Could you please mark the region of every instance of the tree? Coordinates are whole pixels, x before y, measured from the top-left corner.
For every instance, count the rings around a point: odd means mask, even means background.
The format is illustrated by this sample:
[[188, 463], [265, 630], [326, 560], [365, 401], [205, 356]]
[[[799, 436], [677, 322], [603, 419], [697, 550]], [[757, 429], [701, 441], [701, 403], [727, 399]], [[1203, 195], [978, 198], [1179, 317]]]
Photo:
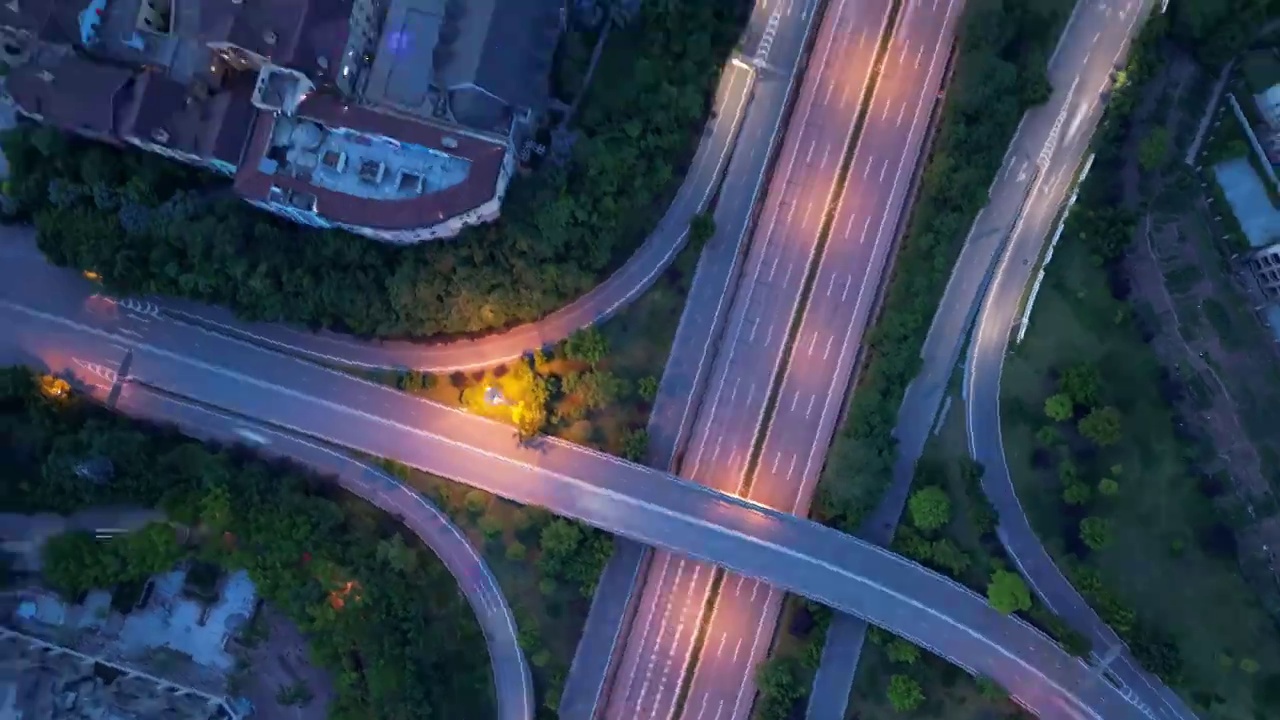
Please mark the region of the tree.
[[622, 448], [623, 446], [622, 455], [625, 459], [635, 462], [643, 462], [647, 454], [649, 438], [646, 428], [639, 428], [626, 431], [623, 437]]
[[1162, 125], [1150, 129], [1140, 143], [1138, 153], [1139, 163], [1145, 171], [1152, 172], [1162, 169], [1167, 162], [1170, 150], [1170, 137], [1168, 129]]
[[1087, 505], [1092, 499], [1092, 488], [1088, 485], [1082, 482], [1074, 482], [1064, 486], [1063, 493], [1063, 500], [1068, 506], [1081, 507]]
[[757, 688], [760, 694], [758, 716], [763, 720], [784, 720], [789, 717], [794, 707], [806, 694], [801, 681], [798, 663], [794, 657], [786, 655], [771, 657], [759, 665], [756, 674]]
[[1112, 524], [1110, 520], [1094, 516], [1090, 516], [1081, 520], [1079, 530], [1081, 539], [1091, 550], [1100, 551], [1104, 549], [1110, 544], [1112, 537]]
[[912, 643], [904, 639], [896, 637], [889, 641], [886, 647], [886, 655], [891, 662], [908, 665], [914, 664], [921, 658], [921, 651], [919, 647]]
[[714, 235], [716, 227], [714, 218], [710, 213], [704, 212], [694, 216], [690, 223], [688, 243], [696, 250], [704, 246]]
[[[1038, 430], [1035, 437], [1037, 442], [1042, 446], [1046, 448], [1051, 448], [1055, 447], [1061, 443], [1063, 438], [1061, 431], [1056, 427], [1052, 425], [1045, 425]], [[1049, 405], [1046, 401], [1046, 414], [1049, 414]], [[1053, 420], [1058, 421], [1057, 418], [1050, 416]]]
[[568, 359], [587, 363], [594, 368], [609, 354], [609, 345], [607, 339], [597, 326], [593, 325], [574, 332], [565, 342], [565, 354]]
[[945, 490], [938, 486], [928, 486], [913, 493], [908, 501], [908, 508], [913, 524], [923, 532], [933, 532], [943, 527], [950, 521], [951, 504]]
[[993, 574], [987, 590], [988, 599], [991, 605], [1000, 612], [1007, 614], [1028, 610], [1032, 605], [1031, 597], [1029, 589], [1023, 580], [1017, 573], [1005, 570], [996, 570]]
[[930, 560], [932, 564], [947, 571], [953, 577], [959, 578], [971, 565], [972, 559], [949, 538], [942, 538], [930, 544]]
[[1082, 435], [1101, 447], [1106, 447], [1114, 444], [1122, 438], [1121, 417], [1119, 411], [1111, 406], [1105, 406], [1092, 411], [1078, 423], [1078, 429]]
[[908, 675], [896, 674], [891, 676], [887, 691], [887, 696], [891, 705], [897, 712], [904, 713], [912, 711], [919, 707], [925, 699], [920, 683]]
[[989, 700], [1007, 700], [1009, 696], [1008, 692], [997, 681], [985, 676], [980, 676], [976, 678], [976, 684], [979, 690], [981, 696]]
[[637, 392], [640, 398], [647, 402], [652, 402], [656, 399], [660, 385], [657, 377], [650, 375], [640, 379], [637, 385]]
[[1100, 495], [1107, 497], [1113, 497], [1119, 494], [1120, 486], [1116, 480], [1104, 477], [1099, 481], [1097, 489]]
[[1046, 399], [1044, 406], [1044, 412], [1052, 421], [1059, 422], [1068, 420], [1074, 415], [1074, 404], [1071, 397], [1064, 393], [1059, 393], [1051, 396]]
[[1098, 403], [1101, 383], [1100, 373], [1095, 365], [1086, 362], [1073, 365], [1065, 370], [1059, 380], [1059, 388], [1060, 392], [1067, 395], [1076, 404], [1091, 408]]

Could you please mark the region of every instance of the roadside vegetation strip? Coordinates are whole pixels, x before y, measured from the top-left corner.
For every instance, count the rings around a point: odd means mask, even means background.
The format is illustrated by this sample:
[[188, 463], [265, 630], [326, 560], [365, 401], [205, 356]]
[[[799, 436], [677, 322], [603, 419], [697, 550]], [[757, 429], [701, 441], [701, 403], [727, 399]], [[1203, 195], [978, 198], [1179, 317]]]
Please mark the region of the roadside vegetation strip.
[[814, 510], [817, 519], [854, 533], [890, 483], [895, 452], [893, 429], [906, 386], [919, 370], [921, 346], [970, 221], [986, 203], [987, 179], [995, 175], [1024, 110], [1047, 99], [1050, 90], [1044, 68], [1058, 29], [1071, 9], [1066, 2], [1042, 15], [1030, 7], [1014, 11], [971, 2], [962, 18], [953, 79], [947, 93], [937, 136], [924, 168], [918, 201], [887, 281], [885, 296], [877, 318], [864, 341], [864, 354], [844, 423], [836, 435], [824, 469]]
[[[125, 503], [162, 508], [176, 522], [203, 529], [202, 535], [232, 542], [205, 542], [195, 548], [180, 546], [174, 533], [150, 532], [140, 543], [116, 537], [123, 547], [112, 550], [88, 537], [71, 536], [47, 570], [68, 596], [95, 587], [111, 587], [167, 570], [193, 554], [227, 570], [246, 568], [262, 597], [290, 617], [306, 634], [314, 660], [336, 674], [334, 717], [416, 718], [426, 709], [451, 717], [493, 716], [493, 693], [485, 655], [474, 652], [483, 642], [481, 630], [446, 569], [431, 553], [404, 542], [396, 522], [313, 475], [228, 452], [114, 414], [71, 392], [53, 399], [40, 391], [35, 377], [25, 368], [4, 368], [0, 422], [10, 431], [2, 444], [11, 470], [0, 475], [4, 511], [69, 513], [84, 507]], [[88, 483], [75, 470], [87, 457], [104, 458], [111, 468], [111, 482]], [[128, 564], [112, 554], [124, 550]]]
[[531, 175], [514, 179], [500, 222], [471, 229], [454, 239], [399, 248], [336, 231], [318, 231], [281, 221], [228, 197], [225, 181], [157, 156], [69, 139], [51, 129], [12, 131], [4, 147], [13, 171], [6, 191], [17, 203], [20, 219], [35, 221], [42, 248], [56, 263], [99, 272], [110, 290], [125, 295], [168, 295], [227, 306], [247, 319], [291, 322], [367, 336], [421, 338], [499, 330], [538, 319], [591, 289], [643, 242], [673, 194], [703, 131], [710, 97], [748, 15], [749, 2], [733, 2], [644, 4], [630, 24], [612, 33], [597, 74], [573, 127], [578, 137], [570, 160], [560, 169], [546, 162]]

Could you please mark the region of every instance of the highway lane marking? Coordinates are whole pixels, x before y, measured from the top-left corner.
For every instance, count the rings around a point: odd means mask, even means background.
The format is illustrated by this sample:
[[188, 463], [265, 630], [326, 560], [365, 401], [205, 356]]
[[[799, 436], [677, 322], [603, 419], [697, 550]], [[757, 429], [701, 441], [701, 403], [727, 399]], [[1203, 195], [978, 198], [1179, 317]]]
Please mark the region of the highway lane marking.
[[779, 262], [779, 257], [775, 256], [767, 279], [772, 280], [774, 274], [775, 274], [778, 262]]
[[[789, 479], [794, 471], [797, 455], [793, 454], [791, 461], [789, 465], [786, 477]], [[810, 406], [812, 406], [812, 398], [811, 400]], [[754, 598], [754, 591], [753, 596]]]
[[712, 463], [717, 458], [721, 448], [721, 442], [724, 436], [719, 436], [716, 441], [715, 448], [712, 457]]
[[[125, 343], [137, 350], [144, 350], [176, 361], [240, 379], [242, 383], [275, 390], [282, 394], [439, 442], [444, 445], [553, 478], [570, 486], [575, 486], [613, 500], [641, 506], [666, 517], [739, 539], [749, 544], [765, 548], [883, 593], [938, 619], [980, 642], [1042, 679], [1063, 697], [1071, 699], [1097, 717], [1076, 695], [1004, 645], [911, 596], [832, 562], [806, 555], [767, 537], [720, 525], [704, 518], [681, 513], [670, 508], [538, 465], [397, 422], [322, 398], [284, 387], [141, 342]], [[985, 608], [990, 608], [983, 598], [953, 580], [926, 570], [921, 565], [848, 535], [849, 541], [859, 550], [905, 568], [918, 571], [929, 580], [951, 588], [957, 595]], [[107, 339], [119, 339], [113, 333], [53, 314], [1, 299], [0, 306]], [[781, 521], [795, 521], [782, 513], [770, 512], [730, 497], [716, 497], [717, 502]], [[834, 600], [823, 591], [806, 587], [805, 596], [857, 616], [852, 604]], [[346, 447], [353, 447], [332, 437], [272, 419], [274, 425]], [[1055, 644], [1051, 639], [1017, 618], [992, 618], [1013, 623], [1051, 646]], [[393, 393], [390, 388], [328, 370], [343, 380], [358, 382], [377, 391]], [[936, 649], [923, 639], [900, 628], [894, 628], [896, 633], [920, 645]], [[602, 453], [587, 453], [606, 458], [616, 465], [654, 471], [618, 458], [610, 458]], [[712, 493], [710, 489], [664, 474], [690, 490]], [[446, 406], [419, 399], [423, 405], [449, 410]], [[417, 466], [424, 471], [440, 473], [438, 468]], [[731, 571], [741, 572], [724, 561], [717, 561]], [[269, 353], [248, 343], [239, 343], [250, 349]], [[657, 539], [637, 538], [643, 542], [662, 544]], [[1088, 665], [1076, 659], [1086, 671]], [[356, 447], [366, 452], [372, 449]]]
[[823, 360], [827, 359], [831, 349], [834, 336], [829, 336], [826, 345], [823, 355]]
[[812, 335], [807, 354], [812, 357], [813, 351], [818, 337], [818, 333], [816, 330]]
[[905, 112], [906, 104], [905, 102], [901, 104], [895, 125], [895, 127], [899, 127], [901, 125]]
[[816, 148], [816, 139], [812, 139], [809, 146], [806, 156], [805, 160], [806, 164], [811, 162], [814, 152]]
[[783, 288], [787, 287], [791, 278], [794, 268], [794, 263], [788, 265], [786, 273], [783, 282]]
[[830, 277], [829, 285], [826, 294], [829, 297], [832, 293], [835, 283], [836, 277], [833, 273]]
[[816, 395], [810, 397], [807, 409], [805, 415], [806, 419], [808, 419], [811, 413], [816, 399]]
[[[823, 75], [832, 68], [828, 63], [832, 44], [828, 42], [822, 49], [822, 61], [820, 65], [819, 76], [815, 79], [820, 82]], [[705, 440], [699, 443], [699, 449], [694, 459], [694, 468], [690, 475], [696, 476], [704, 448]], [[784, 183], [789, 181], [796, 158], [794, 151], [789, 161], [787, 172], [783, 175]], [[807, 120], [808, 114], [812, 109], [813, 99], [806, 105], [805, 114], [799, 119], [801, 128], [807, 127]], [[845, 136], [842, 147], [847, 146], [850, 141], [856, 120], [856, 116], [851, 122]], [[777, 217], [775, 216], [765, 237], [765, 247], [776, 229]], [[879, 24], [881, 31], [886, 25], [890, 7], [886, 4], [884, 13]], [[713, 395], [716, 399], [713, 403], [711, 414], [713, 422], [717, 412], [718, 400], [720, 396], [718, 391]], [[730, 354], [725, 366], [728, 367], [731, 362], [733, 354], [737, 346], [737, 339], [730, 346]], [[850, 6], [841, 0], [839, 13], [843, 14]], [[828, 190], [826, 203], [829, 203], [835, 190], [834, 185]], [[739, 322], [735, 333], [736, 337], [741, 337], [742, 321]], [[862, 85], [864, 89], [870, 78], [869, 72], [864, 76]], [[748, 303], [756, 283], [753, 279], [748, 294]], [[769, 338], [765, 345], [770, 344], [773, 327], [772, 324], [768, 331]], [[758, 275], [760, 271], [760, 265], [758, 260], [754, 272]], [[847, 97], [850, 87], [846, 86], [844, 91], [847, 102]], [[723, 374], [718, 384], [723, 388], [724, 378]]]
[[841, 301], [845, 300], [849, 290], [851, 282], [851, 275], [846, 277], [846, 281], [841, 296]]
[[735, 379], [735, 381], [731, 395], [731, 402], [736, 398], [737, 392], [741, 381], [741, 377]]
[[885, 157], [879, 177], [879, 182], [883, 182], [886, 174], [888, 165], [889, 163], [889, 159]]

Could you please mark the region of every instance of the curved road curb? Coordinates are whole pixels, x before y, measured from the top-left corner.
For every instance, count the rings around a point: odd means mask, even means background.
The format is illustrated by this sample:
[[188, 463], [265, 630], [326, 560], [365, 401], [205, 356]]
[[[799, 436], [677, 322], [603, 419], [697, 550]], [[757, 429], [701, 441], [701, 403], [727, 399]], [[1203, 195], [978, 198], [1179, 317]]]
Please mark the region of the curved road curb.
[[[1150, 718], [1168, 719], [1197, 717], [1174, 692], [1135, 663], [1119, 637], [1098, 616], [1059, 569], [1036, 535], [1021, 505], [1006, 462], [1000, 414], [1000, 388], [1005, 356], [1016, 323], [1020, 320], [1024, 292], [1038, 266], [1049, 232], [1074, 184], [1074, 173], [1088, 145], [1089, 136], [1068, 134], [1061, 145], [1047, 145], [1040, 159], [1042, 167], [1025, 199], [1006, 243], [999, 251], [995, 272], [984, 292], [965, 359], [964, 393], [969, 454], [986, 468], [981, 485], [999, 515], [998, 538], [1024, 578], [1050, 609], [1065, 619], [1071, 627], [1086, 634], [1094, 645], [1093, 659], [1121, 684], [1123, 693]], [[1091, 80], [1106, 74], [1125, 51], [1138, 28], [1130, 24], [1114, 59], [1100, 58], [1092, 62]], [[1088, 86], [1076, 98], [1092, 113], [1098, 104]], [[1146, 0], [1139, 0], [1133, 24], [1149, 10]], [[1087, 68], [1076, 68], [1078, 80], [1086, 77]]]
[[754, 72], [732, 61], [726, 63], [716, 93], [711, 116], [681, 186], [654, 231], [621, 267], [590, 291], [543, 319], [485, 336], [430, 343], [422, 342], [365, 339], [329, 331], [314, 332], [291, 325], [243, 321], [224, 308], [161, 297], [146, 298], [173, 316], [245, 340], [331, 364], [377, 369], [412, 369], [431, 372], [459, 371], [493, 366], [563, 340], [577, 330], [608, 318], [652, 286], [685, 246], [691, 219], [706, 209], [718, 189], [754, 86]]
[[393, 516], [414, 532], [437, 556], [455, 578], [483, 630], [490, 657], [500, 720], [531, 720], [534, 716], [532, 683], [529, 669], [518, 643], [518, 633], [514, 617], [491, 570], [458, 527], [441, 510], [412, 489], [380, 470], [317, 442], [159, 393], [135, 383], [128, 383], [117, 399], [114, 407], [129, 415], [172, 424], [193, 437], [252, 446], [262, 454], [292, 460], [319, 472], [332, 475], [342, 487]]

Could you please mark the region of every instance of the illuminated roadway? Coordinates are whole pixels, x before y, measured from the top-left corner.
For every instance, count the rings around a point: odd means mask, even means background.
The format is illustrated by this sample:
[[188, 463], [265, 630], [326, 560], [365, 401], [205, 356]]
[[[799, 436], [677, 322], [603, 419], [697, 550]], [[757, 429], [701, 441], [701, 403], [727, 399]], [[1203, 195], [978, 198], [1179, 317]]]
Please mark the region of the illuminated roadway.
[[[818, 29], [810, 64], [806, 71], [744, 268], [744, 278], [730, 308], [726, 326], [728, 335], [715, 355], [706, 396], [693, 428], [688, 452], [677, 464], [682, 476], [724, 492], [740, 494], [750, 453], [763, 419], [772, 381], [781, 362], [791, 324], [817, 245], [819, 232], [834, 194], [837, 175], [852, 134], [890, 8], [890, 0], [831, 0]], [[674, 716], [717, 571], [713, 565], [668, 552], [654, 552], [642, 589], [637, 614], [625, 639], [620, 663], [607, 695], [605, 717], [620, 720], [666, 720]], [[753, 696], [750, 674], [721, 678], [720, 687], [731, 694], [744, 694], [748, 706]], [[727, 652], [745, 661], [768, 647], [728, 647]], [[685, 715], [698, 712], [692, 702], [685, 703]], [[794, 3], [790, 7], [809, 13], [811, 6]]]
[[532, 447], [518, 445], [511, 430], [493, 422], [314, 365], [172, 321], [161, 314], [119, 312], [92, 297], [97, 287], [70, 273], [47, 266], [30, 245], [13, 239], [0, 247], [0, 342], [29, 355], [29, 363], [82, 377], [83, 369], [66, 358], [117, 369], [127, 353], [132, 358], [125, 382], [138, 382], [246, 417], [460, 481], [520, 503], [540, 505], [556, 513], [656, 547], [706, 560], [869, 620], [973, 671], [992, 678], [1019, 695], [1036, 712], [1121, 720], [1141, 717], [1141, 712], [1086, 666], [1029, 626], [993, 610], [982, 597], [903, 558], [811, 522], [754, 505], [608, 455], [552, 439], [541, 439]]
[[[947, 386], [999, 257], [1032, 187], [1039, 182], [1032, 215], [1052, 214], [1063, 200], [1070, 178], [1098, 118], [1100, 90], [1114, 64], [1118, 64], [1142, 9], [1128, 0], [1079, 0], [1049, 62], [1049, 76], [1055, 90], [1047, 104], [1026, 112], [990, 190], [990, 202], [976, 219], [957, 262], [923, 348], [921, 373], [911, 383], [899, 412], [895, 436], [899, 442], [893, 484], [874, 514], [865, 522], [862, 536], [887, 546], [903, 510], [915, 466], [947, 390]], [[815, 680], [807, 717], [811, 720], [842, 720], [865, 634], [865, 624], [855, 617], [837, 615], [831, 624], [821, 664]], [[1003, 528], [1026, 525], [1013, 494], [994, 490]], [[1071, 612], [1050, 593], [1050, 605], [1076, 627], [1101, 628], [1091, 611]], [[1046, 571], [1057, 574], [1052, 565], [1031, 564], [1029, 578], [1038, 590], [1070, 591], [1069, 586], [1041, 587], [1033, 575]], [[1032, 535], [1017, 531], [1010, 535], [1002, 532], [1002, 540], [1038, 544]], [[988, 448], [998, 436], [984, 436]], [[1009, 548], [1015, 557], [1028, 553]], [[1038, 233], [1044, 238], [1044, 224], [1040, 221]], [[991, 476], [991, 463], [981, 458]], [[1100, 635], [1090, 632], [1098, 647]], [[1029, 222], [1027, 232], [1038, 232]]]
[[[844, 186], [784, 375], [748, 495], [753, 501], [786, 512], [806, 516], [845, 397], [859, 347], [896, 231], [943, 77], [962, 2], [958, 0], [917, 0], [900, 10]], [[768, 651], [775, 632], [783, 595], [777, 587], [728, 573], [723, 581], [683, 713], [686, 720], [747, 720], [755, 694], [755, 668]]]
[[[1102, 110], [1102, 96], [1109, 88], [1111, 71], [1122, 65], [1127, 43], [1152, 4], [1138, 0], [1106, 0], [1087, 3], [1075, 22], [1094, 31], [1091, 37], [1086, 29], [1066, 51], [1076, 60], [1057, 69], [1054, 84], [1067, 92], [1056, 114], [1040, 116], [1041, 133], [1023, 147], [1016, 146], [992, 195], [1027, 199], [1003, 217], [996, 211], [987, 220], [1012, 224], [1007, 244], [985, 256], [999, 261], [983, 296], [965, 366], [965, 393], [970, 454], [985, 467], [983, 487], [1000, 516], [1000, 538], [1024, 577], [1048, 606], [1091, 639], [1096, 655], [1105, 655], [1123, 644], [1113, 631], [1106, 626], [1058, 569], [1036, 535], [1022, 509], [1006, 463], [1000, 424], [1000, 383], [1004, 357], [1012, 333], [1021, 316], [1023, 296], [1068, 192]], [[1141, 669], [1127, 652], [1121, 652], [1108, 664], [1114, 678], [1158, 718], [1195, 718], [1194, 714], [1168, 687]], [[1028, 181], [1019, 182], [1011, 167], [1033, 162], [1041, 171]]]

